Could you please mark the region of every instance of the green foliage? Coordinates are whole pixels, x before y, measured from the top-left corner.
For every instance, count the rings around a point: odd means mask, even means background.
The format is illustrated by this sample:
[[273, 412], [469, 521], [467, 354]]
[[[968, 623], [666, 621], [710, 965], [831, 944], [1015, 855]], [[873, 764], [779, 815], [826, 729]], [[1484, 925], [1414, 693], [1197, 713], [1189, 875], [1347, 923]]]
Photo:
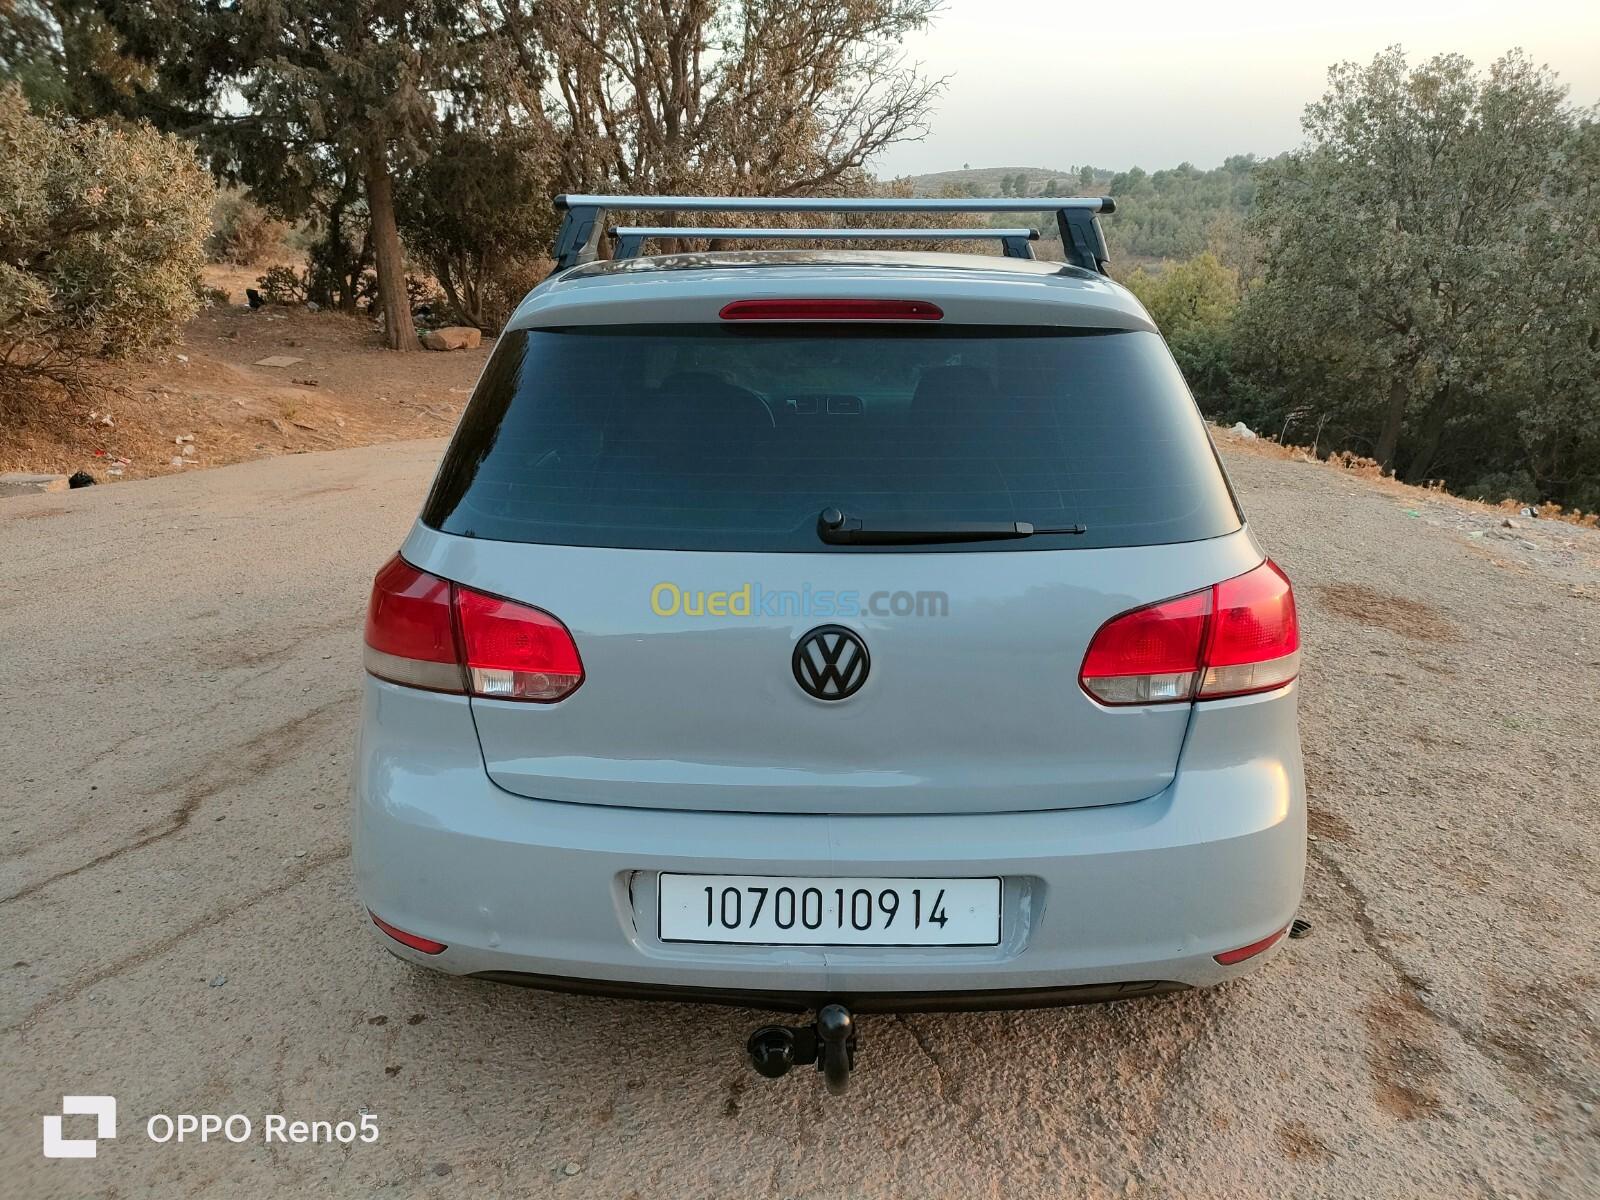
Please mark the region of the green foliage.
[[557, 221], [551, 202], [555, 164], [550, 160], [547, 143], [522, 131], [489, 132], [452, 130], [440, 139], [432, 154], [403, 179], [397, 196], [400, 228], [411, 253], [430, 266], [451, 307], [463, 322], [496, 331], [540, 274], [539, 265], [553, 239]]
[[1481, 73], [1459, 56], [1445, 55], [1412, 68], [1397, 48], [1362, 66], [1347, 63], [1330, 72], [1330, 91], [1306, 112], [1309, 146], [1262, 169], [1253, 227], [1263, 246], [1262, 280], [1250, 290], [1238, 316], [1235, 351], [1278, 398], [1278, 412], [1309, 403], [1327, 423], [1337, 445], [1371, 455], [1410, 479], [1443, 478], [1458, 489], [1483, 481], [1531, 480], [1539, 498], [1592, 505], [1600, 480], [1595, 429], [1600, 338], [1600, 240], [1594, 236], [1600, 165], [1591, 121], [1569, 109], [1554, 76], [1512, 53]]
[[269, 303], [288, 306], [303, 304], [308, 299], [308, 273], [282, 263], [271, 267], [257, 279], [258, 288], [263, 298]]
[[1125, 281], [1169, 339], [1197, 330], [1215, 332], [1226, 328], [1240, 299], [1238, 272], [1224, 266], [1212, 252], [1207, 251], [1191, 259], [1152, 273], [1141, 266]]
[[[1207, 249], [1213, 224], [1220, 218], [1243, 216], [1251, 210], [1255, 192], [1255, 170], [1262, 164], [1253, 154], [1229, 157], [1221, 167], [1204, 172], [1187, 163], [1151, 174], [1138, 167], [1114, 175], [1106, 188], [1117, 201], [1117, 212], [1104, 223], [1114, 259], [1187, 259]], [[1080, 176], [1080, 187], [1086, 191], [1094, 185], [1093, 169], [1085, 167]]]
[[170, 341], [199, 306], [198, 280], [214, 190], [188, 144], [143, 127], [63, 120], [32, 113], [18, 88], [0, 89], [0, 394], [27, 381], [48, 379], [72, 388], [91, 379], [91, 360], [115, 358]]

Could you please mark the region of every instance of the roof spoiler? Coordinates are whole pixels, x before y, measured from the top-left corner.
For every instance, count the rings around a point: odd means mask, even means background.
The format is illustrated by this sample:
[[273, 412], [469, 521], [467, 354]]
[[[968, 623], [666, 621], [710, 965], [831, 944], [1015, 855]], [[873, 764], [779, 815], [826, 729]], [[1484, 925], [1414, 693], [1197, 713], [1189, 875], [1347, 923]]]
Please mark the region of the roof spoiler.
[[651, 239], [681, 237], [738, 240], [834, 240], [857, 241], [884, 240], [959, 241], [1000, 240], [1005, 257], [1033, 259], [1032, 243], [1039, 239], [1038, 229], [973, 227], [959, 228], [849, 228], [833, 227], [799, 228], [754, 228], [687, 226], [621, 226], [608, 229], [608, 234], [616, 240], [613, 255], [614, 259], [631, 259], [641, 254], [644, 242]]
[[[1109, 256], [1097, 214], [1115, 212], [1115, 201], [1109, 197], [936, 198], [784, 197], [696, 197], [569, 195], [556, 195], [554, 205], [564, 215], [555, 242], [556, 272], [595, 259], [609, 210], [666, 213], [688, 212], [881, 213], [1005, 213], [1055, 211], [1066, 260], [1073, 265], [1102, 274], [1108, 273]], [[795, 231], [795, 236], [852, 237], [853, 230]], [[930, 231], [893, 230], [894, 237], [927, 237]], [[697, 227], [692, 233], [656, 234], [660, 236], [719, 236]], [[978, 235], [991, 238], [1007, 231], [989, 230]], [[749, 229], [722, 235], [751, 237]], [[663, 225], [642, 228], [656, 229], [677, 228]], [[870, 230], [862, 233], [886, 233], [890, 231]]]

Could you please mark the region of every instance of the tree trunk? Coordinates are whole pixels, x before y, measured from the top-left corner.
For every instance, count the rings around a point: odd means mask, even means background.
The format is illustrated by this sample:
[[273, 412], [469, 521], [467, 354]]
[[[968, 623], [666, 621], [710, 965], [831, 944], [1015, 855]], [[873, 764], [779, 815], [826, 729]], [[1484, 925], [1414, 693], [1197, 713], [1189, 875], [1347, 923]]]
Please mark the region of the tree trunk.
[[1436, 393], [1423, 420], [1419, 446], [1406, 470], [1405, 481], [1413, 484], [1423, 482], [1427, 473], [1436, 461], [1444, 430], [1450, 414], [1451, 388], [1447, 384]]
[[1374, 452], [1374, 457], [1383, 469], [1389, 470], [1392, 466], [1403, 424], [1409, 395], [1409, 384], [1405, 375], [1397, 373], [1391, 380], [1389, 398], [1381, 431]]
[[384, 320], [385, 343], [390, 350], [417, 351], [421, 348], [415, 332], [405, 283], [403, 255], [396, 222], [390, 171], [382, 139], [374, 136], [369, 142], [364, 164], [369, 217], [380, 305]]

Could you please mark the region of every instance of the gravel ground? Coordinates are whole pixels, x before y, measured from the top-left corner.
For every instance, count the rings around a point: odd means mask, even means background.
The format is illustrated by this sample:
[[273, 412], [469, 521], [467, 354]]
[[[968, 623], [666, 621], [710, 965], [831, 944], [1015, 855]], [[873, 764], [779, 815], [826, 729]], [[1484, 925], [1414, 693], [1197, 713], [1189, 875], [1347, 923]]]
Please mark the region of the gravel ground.
[[[356, 711], [356, 633], [368, 578], [409, 524], [441, 444], [424, 442], [260, 461], [194, 475], [0, 503], [0, 935], [0, 1177], [9, 1196], [453, 1193], [474, 1189], [530, 1196], [738, 1196], [1591, 1197], [1600, 1192], [1600, 990], [1594, 782], [1600, 772], [1600, 533], [1537, 520], [1510, 531], [1490, 512], [1229, 444], [1226, 460], [1260, 535], [1298, 584], [1307, 644], [1302, 707], [1314, 833], [1304, 914], [1315, 929], [1251, 979], [1203, 994], [1062, 1011], [868, 1019], [864, 1066], [848, 1098], [830, 1101], [813, 1078], [760, 1081], [739, 1060], [751, 1012], [560, 997], [428, 975], [381, 953], [352, 896], [345, 797]], [[42, 1159], [39, 1120], [65, 1093], [117, 1095], [121, 1135], [92, 1162]], [[143, 1129], [152, 1113], [247, 1113], [257, 1132], [247, 1144], [152, 1144]], [[375, 1145], [262, 1145], [261, 1116], [351, 1120], [376, 1113], [382, 1133]]]

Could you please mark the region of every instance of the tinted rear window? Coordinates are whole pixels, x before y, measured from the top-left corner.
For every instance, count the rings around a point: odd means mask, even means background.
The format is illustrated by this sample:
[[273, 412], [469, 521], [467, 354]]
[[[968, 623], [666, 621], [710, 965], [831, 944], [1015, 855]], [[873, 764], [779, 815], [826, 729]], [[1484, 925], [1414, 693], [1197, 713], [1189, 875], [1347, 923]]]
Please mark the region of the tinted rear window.
[[[509, 332], [502, 336], [446, 456], [424, 512], [424, 522], [447, 533], [505, 541], [664, 549], [835, 552], [1039, 550], [1159, 544], [1215, 537], [1239, 528], [1239, 518], [1196, 409], [1159, 337], [1147, 332], [1049, 329], [680, 325], [595, 327]], [[1041, 527], [1084, 526], [1086, 535], [1041, 535], [1023, 540], [889, 548], [827, 545], [817, 535], [818, 514], [830, 506], [874, 523], [923, 526], [955, 521], [1025, 521]]]

